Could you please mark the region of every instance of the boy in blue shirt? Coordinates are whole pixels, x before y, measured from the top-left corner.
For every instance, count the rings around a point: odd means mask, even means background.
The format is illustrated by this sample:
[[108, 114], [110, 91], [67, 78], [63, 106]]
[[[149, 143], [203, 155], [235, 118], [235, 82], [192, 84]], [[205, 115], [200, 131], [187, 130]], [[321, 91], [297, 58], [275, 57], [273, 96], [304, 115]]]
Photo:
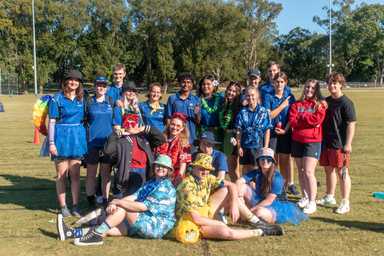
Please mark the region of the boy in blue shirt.
[[122, 88], [126, 74], [126, 69], [124, 64], [119, 63], [115, 65], [113, 69], [113, 82], [107, 89], [107, 96], [108, 96], [112, 97], [113, 101], [114, 102], [115, 102], [121, 98], [122, 94]]
[[179, 112], [185, 114], [187, 117], [187, 126], [190, 134], [189, 138], [191, 145], [196, 138], [196, 127], [200, 122], [201, 117], [200, 114], [200, 99], [196, 96], [192, 95], [191, 91], [192, 91], [194, 83], [193, 82], [193, 76], [189, 73], [183, 73], [178, 76], [178, 82], [180, 86], [180, 91], [175, 94], [170, 96], [167, 103], [165, 112], [165, 116], [168, 124], [174, 112]]
[[[266, 94], [273, 94], [274, 92], [274, 85], [273, 81], [276, 75], [281, 71], [280, 66], [279, 64], [273, 61], [271, 61], [268, 65], [268, 75], [269, 81], [263, 84], [259, 87], [261, 99], [263, 100], [264, 99]], [[286, 87], [284, 90], [284, 95], [286, 96], [292, 93], [290, 87], [286, 86]]]

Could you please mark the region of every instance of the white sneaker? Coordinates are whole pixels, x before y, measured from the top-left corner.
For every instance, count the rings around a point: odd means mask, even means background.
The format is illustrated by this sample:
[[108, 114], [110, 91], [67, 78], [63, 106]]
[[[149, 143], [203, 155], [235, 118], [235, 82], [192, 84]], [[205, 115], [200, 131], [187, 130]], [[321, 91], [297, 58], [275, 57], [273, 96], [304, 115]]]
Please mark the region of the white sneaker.
[[305, 197], [301, 198], [297, 203], [297, 205], [301, 208], [305, 208], [308, 203], [309, 203], [309, 199]]
[[309, 201], [305, 207], [304, 206], [303, 212], [306, 214], [312, 214], [317, 211], [316, 202], [314, 201], [310, 201], [310, 203]]
[[326, 195], [324, 196], [320, 199], [315, 202], [319, 205], [325, 206], [329, 206], [336, 205], [336, 200], [334, 196], [332, 195]]
[[342, 200], [339, 207], [337, 208], [335, 212], [338, 214], [345, 214], [349, 212], [350, 211], [350, 207], [349, 202], [347, 199], [342, 199]]

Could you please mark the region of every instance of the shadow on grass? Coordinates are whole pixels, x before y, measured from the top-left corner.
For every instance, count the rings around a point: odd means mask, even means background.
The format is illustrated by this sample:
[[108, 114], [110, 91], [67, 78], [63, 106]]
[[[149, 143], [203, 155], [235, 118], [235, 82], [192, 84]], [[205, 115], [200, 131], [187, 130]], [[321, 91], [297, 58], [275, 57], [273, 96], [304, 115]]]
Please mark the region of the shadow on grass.
[[328, 218], [320, 217], [311, 217], [311, 219], [318, 220], [327, 223], [336, 224], [345, 227], [350, 228], [354, 228], [362, 230], [371, 231], [380, 233], [384, 233], [384, 223], [366, 222], [351, 220], [337, 220]]
[[40, 228], [38, 230], [45, 236], [49, 237], [53, 239], [57, 240], [58, 236], [57, 234]]
[[53, 212], [57, 208], [56, 193], [56, 189], [55, 182], [52, 180], [38, 178], [34, 177], [11, 175], [0, 175], [0, 177], [8, 181], [11, 185], [4, 186], [0, 186], [0, 190], [1, 194], [0, 199], [0, 204], [13, 204], [17, 205], [33, 210], [43, 210], [49, 212]]

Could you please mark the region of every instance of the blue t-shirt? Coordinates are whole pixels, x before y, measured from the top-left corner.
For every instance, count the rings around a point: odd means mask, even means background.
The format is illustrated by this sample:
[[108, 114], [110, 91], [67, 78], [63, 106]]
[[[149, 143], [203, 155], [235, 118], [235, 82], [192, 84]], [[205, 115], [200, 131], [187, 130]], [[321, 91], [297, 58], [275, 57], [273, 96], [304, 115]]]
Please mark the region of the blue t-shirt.
[[241, 110], [236, 117], [235, 128], [241, 130], [241, 147], [249, 149], [258, 149], [263, 147], [264, 136], [266, 131], [272, 127], [270, 116], [268, 110], [258, 104], [253, 112], [250, 108], [246, 107]]
[[[270, 81], [265, 83], [259, 87], [260, 94], [260, 98], [263, 100], [266, 94], [274, 94], [274, 90], [275, 90], [274, 86]], [[291, 89], [289, 86], [285, 86], [283, 94], [285, 98], [286, 97], [291, 94], [292, 94]]]
[[175, 95], [171, 95], [168, 99], [167, 106], [166, 104], [165, 117], [170, 119], [173, 114], [173, 113], [180, 112], [186, 115], [188, 120], [187, 123], [188, 128], [190, 137], [188, 141], [192, 144], [193, 142], [196, 138], [196, 132], [195, 115], [194, 110], [197, 105], [200, 105], [200, 99], [196, 96], [195, 96], [190, 93], [188, 97], [184, 100], [180, 98], [180, 94], [176, 93]]
[[108, 137], [112, 133], [113, 117], [113, 107], [106, 99], [102, 102], [97, 102], [95, 96], [90, 99], [88, 107], [88, 126], [89, 124], [88, 133], [88, 147], [103, 147]]
[[279, 122], [283, 123], [282, 124], [283, 129], [287, 124], [288, 123], [290, 106], [295, 102], [295, 98], [293, 94], [291, 94], [283, 93], [283, 97], [279, 98], [275, 95], [275, 91], [273, 89], [273, 94], [266, 94], [263, 99], [262, 101], [265, 108], [271, 111], [277, 108], [287, 97], [291, 96], [289, 100], [289, 106], [284, 108], [272, 121], [273, 128], [276, 127], [277, 123]]
[[[223, 171], [228, 172], [228, 168], [227, 157], [223, 152], [213, 149], [212, 155], [212, 165], [215, 169], [215, 173], [213, 174], [217, 175], [218, 173], [218, 171]], [[202, 153], [200, 152], [195, 152], [192, 156], [192, 160], [195, 160], [198, 153]]]
[[106, 95], [112, 97], [114, 103], [121, 98], [122, 94], [122, 87], [116, 87], [116, 85], [112, 84], [109, 86], [108, 86], [107, 90]]
[[208, 112], [203, 106], [202, 104], [201, 108], [201, 120], [200, 125], [203, 127], [218, 127], [219, 125], [219, 115], [220, 107], [221, 107], [224, 100], [224, 98], [222, 94], [216, 94], [208, 100], [206, 100], [208, 106], [212, 108], [216, 106], [217, 104], [217, 110], [211, 113]]
[[[251, 171], [246, 174], [242, 176], [247, 184], [248, 184], [253, 181], [256, 185], [255, 193], [257, 198], [256, 199], [257, 203], [258, 202], [265, 199], [265, 197], [262, 193], [262, 185], [263, 181], [265, 178], [261, 170], [257, 169], [252, 171]], [[284, 189], [284, 179], [283, 177], [278, 170], [275, 170], [274, 176], [273, 176], [272, 180], [271, 189], [270, 193], [275, 194], [278, 198], [283, 193]]]
[[165, 130], [164, 120], [165, 104], [161, 103], [160, 104], [160, 108], [155, 112], [151, 113], [152, 109], [150, 105], [149, 106], [149, 101], [145, 101], [140, 103], [139, 104], [140, 111], [145, 125], [149, 125], [155, 127], [162, 132]]
[[49, 119], [58, 119], [55, 124], [79, 124], [83, 122], [84, 118], [84, 107], [83, 100], [78, 100], [76, 97], [72, 100], [64, 96], [63, 92], [59, 92], [53, 96], [49, 104]]

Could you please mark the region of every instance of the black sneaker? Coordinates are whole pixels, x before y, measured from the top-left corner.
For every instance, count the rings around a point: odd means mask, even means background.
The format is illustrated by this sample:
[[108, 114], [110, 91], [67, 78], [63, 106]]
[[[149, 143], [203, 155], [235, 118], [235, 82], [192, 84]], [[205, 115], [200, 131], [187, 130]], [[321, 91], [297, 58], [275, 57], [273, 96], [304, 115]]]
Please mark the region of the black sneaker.
[[283, 229], [280, 225], [274, 224], [270, 224], [260, 219], [257, 223], [249, 223], [253, 228], [257, 229], [261, 229], [263, 232], [262, 236], [280, 236], [284, 234], [284, 230]]
[[293, 184], [292, 184], [288, 186], [287, 191], [289, 193], [296, 196], [300, 194], [298, 190], [297, 191], [297, 187]]
[[103, 238], [101, 234], [99, 234], [92, 229], [88, 231], [88, 233], [80, 238], [75, 239], [74, 244], [78, 246], [99, 245], [102, 245], [103, 243]]
[[64, 222], [64, 219], [62, 214], [58, 214], [57, 216], [57, 220], [56, 225], [57, 223], [57, 229], [59, 236], [59, 240], [63, 241], [67, 239], [75, 237], [74, 236], [73, 229], [69, 228]]

